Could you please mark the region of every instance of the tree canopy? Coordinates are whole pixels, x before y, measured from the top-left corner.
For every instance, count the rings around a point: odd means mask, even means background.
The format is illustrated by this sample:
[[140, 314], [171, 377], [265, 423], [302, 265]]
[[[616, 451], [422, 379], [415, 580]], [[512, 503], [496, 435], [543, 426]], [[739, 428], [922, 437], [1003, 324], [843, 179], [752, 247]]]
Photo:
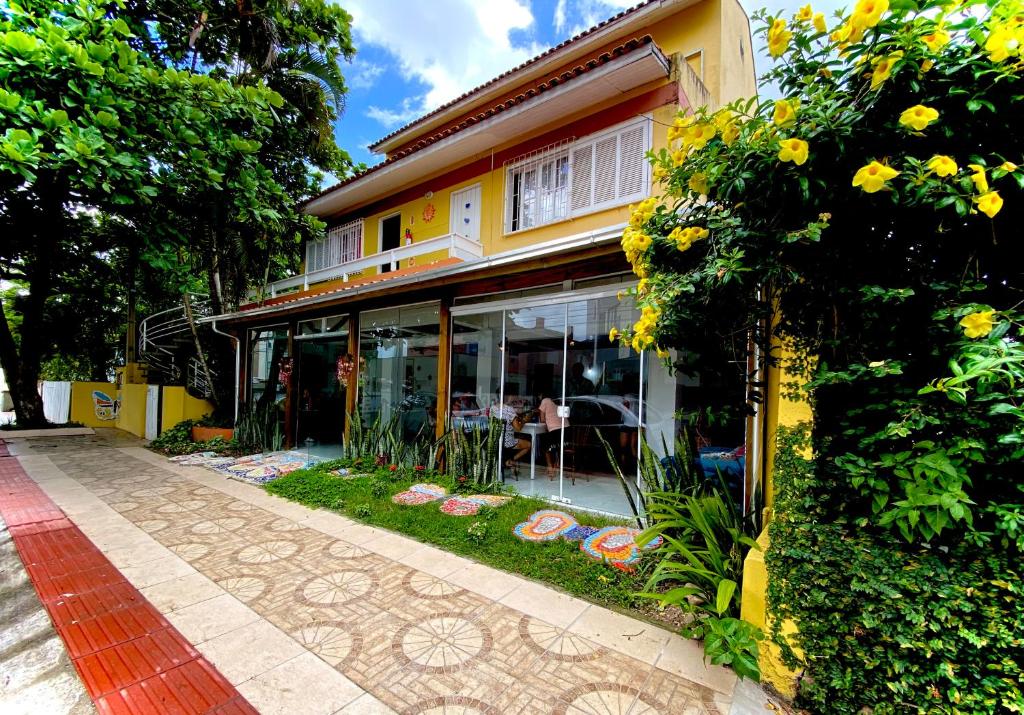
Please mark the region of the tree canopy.
[[[78, 2], [33, 2], [29, 7], [8, 2], [0, 18], [0, 228], [6, 238], [0, 247], [0, 277], [25, 286], [18, 300], [0, 308], [20, 310], [23, 326], [41, 324], [47, 302], [62, 279], [83, 268], [83, 251], [93, 256], [120, 246], [131, 246], [133, 253], [186, 284], [195, 281], [196, 270], [232, 263], [230, 248], [261, 256], [260, 261], [239, 262], [232, 275], [232, 290], [238, 296], [261, 265], [281, 246], [283, 257], [294, 256], [300, 238], [320, 231], [320, 223], [297, 208], [303, 192], [313, 186], [302, 144], [293, 152], [284, 144], [299, 133], [315, 131], [289, 114], [309, 109], [290, 104], [258, 75], [241, 79], [213, 68], [206, 74], [167, 65], [151, 50], [160, 37], [138, 33], [141, 24], [124, 3]], [[0, 354], [22, 422], [38, 422], [43, 418], [35, 386], [46, 337], [43, 331], [22, 329], [16, 340], [5, 316], [0, 323]], [[118, 217], [118, 232], [101, 237], [102, 217]], [[338, 167], [338, 157], [327, 149], [325, 166]], [[293, 70], [277, 65], [283, 86]], [[348, 16], [334, 12], [335, 30]], [[322, 42], [337, 48], [337, 39]]]

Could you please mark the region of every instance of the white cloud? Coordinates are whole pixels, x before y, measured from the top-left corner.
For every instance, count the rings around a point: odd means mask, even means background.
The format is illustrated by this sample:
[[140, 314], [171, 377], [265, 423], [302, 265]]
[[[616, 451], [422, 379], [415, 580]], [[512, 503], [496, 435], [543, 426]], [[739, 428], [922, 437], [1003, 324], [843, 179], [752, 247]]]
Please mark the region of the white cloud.
[[561, 33], [565, 26], [567, 21], [566, 14], [566, 10], [567, 0], [558, 0], [554, 12], [553, 20], [556, 32]]
[[511, 32], [528, 28], [535, 22], [527, 0], [489, 0], [483, 3], [472, 0], [438, 0], [428, 3], [384, 2], [380, 0], [344, 0], [344, 8], [352, 14], [357, 45], [372, 44], [384, 49], [394, 57], [403, 76], [426, 85], [426, 91], [399, 109], [374, 107], [367, 114], [387, 126], [394, 126], [433, 109], [533, 56], [545, 48], [535, 45], [514, 44], [510, 36]]
[[406, 124], [420, 116], [425, 111], [418, 103], [414, 105], [412, 100], [407, 99], [402, 102], [402, 107], [396, 110], [389, 109], [376, 106], [371, 106], [366, 110], [365, 115], [381, 124], [388, 129], [396, 127]]
[[384, 73], [385, 69], [383, 65], [366, 62], [356, 59], [350, 66], [348, 70], [344, 72], [346, 79], [348, 85], [353, 88], [364, 89], [369, 89], [375, 84], [377, 79]]

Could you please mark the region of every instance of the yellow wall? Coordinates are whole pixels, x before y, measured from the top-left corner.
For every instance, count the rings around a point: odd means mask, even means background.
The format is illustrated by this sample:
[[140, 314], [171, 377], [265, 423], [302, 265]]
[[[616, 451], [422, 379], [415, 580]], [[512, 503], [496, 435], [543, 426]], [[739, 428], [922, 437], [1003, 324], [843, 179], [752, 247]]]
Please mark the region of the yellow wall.
[[[481, 187], [481, 242], [485, 256], [623, 223], [628, 219], [628, 205], [580, 216], [509, 235], [504, 234], [505, 166], [497, 165], [479, 175], [451, 186], [443, 186], [444, 174], [423, 180], [415, 189], [423, 194], [405, 203], [361, 217], [364, 221], [363, 256], [379, 253], [381, 219], [398, 213], [401, 217], [400, 246], [405, 246], [406, 229], [411, 232], [414, 243], [450, 233], [451, 193], [479, 183]], [[660, 49], [670, 57], [678, 55], [678, 60], [700, 52], [703, 80], [715, 101], [722, 103], [751, 95], [756, 91], [749, 23], [737, 0], [706, 0], [649, 26], [631, 31], [614, 41], [651, 34]], [[590, 107], [496, 147], [487, 154], [474, 157], [466, 162], [483, 159], [594, 114], [594, 109]], [[671, 107], [656, 108], [651, 142], [655, 151], [666, 144], [664, 124], [670, 123], [677, 108]], [[659, 86], [662, 82], [639, 88], [621, 97], [623, 101]], [[446, 255], [440, 254], [417, 257], [414, 262], [421, 265]], [[434, 209], [434, 216], [428, 223], [422, 213], [429, 203]], [[391, 195], [410, 187], [394, 186]], [[410, 267], [414, 261], [404, 260], [400, 268]], [[378, 269], [369, 269], [361, 275], [375, 274]], [[523, 83], [531, 86], [537, 83], [535, 78]], [[356, 210], [348, 216], [360, 216]]]
[[116, 427], [141, 437], [145, 437], [147, 393], [148, 386], [144, 384], [124, 384], [118, 392], [120, 403], [120, 408], [116, 422]]
[[173, 427], [182, 421], [200, 419], [213, 412], [213, 405], [207, 401], [195, 398], [188, 394], [183, 386], [163, 386], [162, 391], [162, 400], [160, 429], [161, 433]]
[[[743, 583], [741, 601], [741, 618], [761, 629], [766, 633], [770, 624], [767, 614], [767, 593], [768, 577], [764, 557], [769, 545], [768, 529], [765, 529], [757, 541], [761, 549], [751, 549], [744, 560]], [[769, 683], [782, 695], [791, 698], [796, 694], [796, 673], [783, 664], [779, 647], [766, 639], [759, 644], [759, 666], [761, 670], [762, 682]], [[794, 624], [788, 621], [783, 624], [782, 632], [788, 636], [796, 631]]]
[[73, 382], [71, 388], [70, 420], [91, 427], [116, 427], [116, 419], [110, 408], [98, 407], [94, 399], [93, 392], [100, 391], [112, 400], [117, 399], [117, 388], [113, 383], [101, 382]]

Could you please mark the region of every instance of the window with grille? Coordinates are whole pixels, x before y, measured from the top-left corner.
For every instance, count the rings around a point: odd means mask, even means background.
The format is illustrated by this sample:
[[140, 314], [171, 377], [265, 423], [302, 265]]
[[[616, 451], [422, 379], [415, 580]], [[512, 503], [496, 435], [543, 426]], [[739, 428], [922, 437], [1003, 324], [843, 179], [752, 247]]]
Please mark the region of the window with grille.
[[594, 136], [552, 147], [511, 162], [507, 170], [505, 228], [508, 234], [641, 199], [648, 194], [649, 182], [645, 153], [649, 147], [649, 121], [642, 119]]
[[360, 219], [329, 229], [325, 239], [309, 242], [306, 247], [306, 273], [331, 267], [356, 260], [362, 256], [363, 220]]

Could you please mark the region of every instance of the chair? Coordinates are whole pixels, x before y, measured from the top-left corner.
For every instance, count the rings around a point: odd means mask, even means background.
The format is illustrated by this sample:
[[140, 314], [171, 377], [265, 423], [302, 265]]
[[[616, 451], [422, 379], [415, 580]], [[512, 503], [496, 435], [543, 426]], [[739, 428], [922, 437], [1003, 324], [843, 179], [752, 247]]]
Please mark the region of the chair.
[[592, 443], [592, 426], [579, 426], [571, 425], [566, 428], [565, 438], [565, 444], [563, 452], [563, 465], [570, 473], [571, 484], [575, 485], [575, 480], [578, 474], [582, 474], [588, 483], [591, 475], [587, 472], [580, 472], [579, 468], [583, 461], [583, 457]]

